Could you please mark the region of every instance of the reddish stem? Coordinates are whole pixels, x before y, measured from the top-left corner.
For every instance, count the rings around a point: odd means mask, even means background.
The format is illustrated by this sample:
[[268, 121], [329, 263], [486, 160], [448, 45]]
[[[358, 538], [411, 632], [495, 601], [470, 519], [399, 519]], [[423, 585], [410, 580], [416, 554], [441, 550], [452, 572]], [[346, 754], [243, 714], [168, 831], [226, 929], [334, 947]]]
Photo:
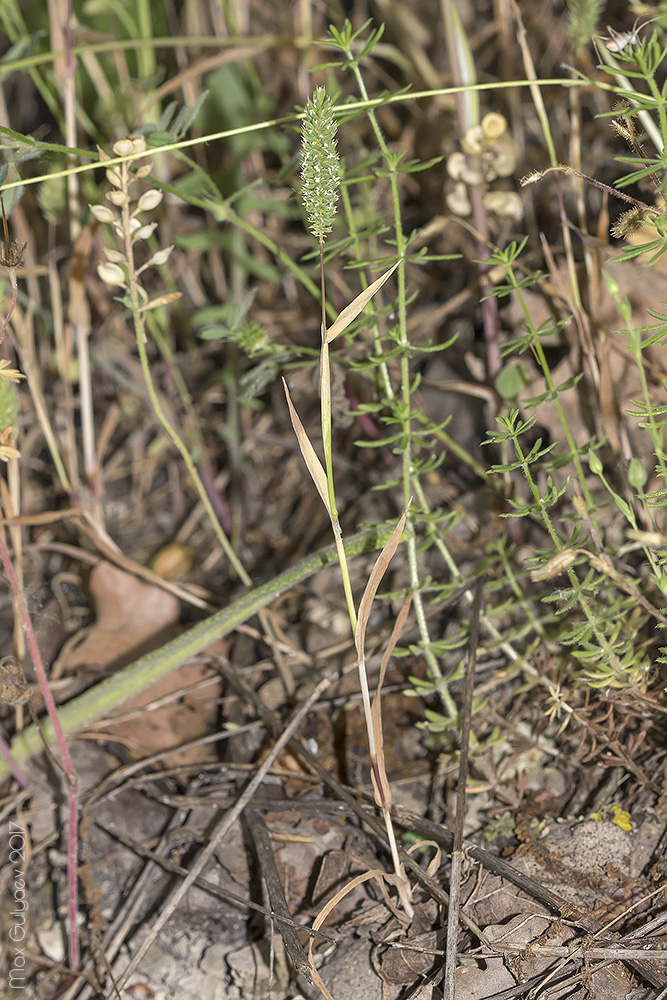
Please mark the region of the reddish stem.
[[0, 531], [0, 559], [9, 582], [25, 635], [33, 666], [47, 711], [53, 726], [67, 780], [68, 818], [68, 924], [69, 964], [71, 971], [79, 970], [80, 956], [77, 917], [77, 880], [78, 846], [77, 824], [78, 816], [78, 781], [51, 691], [25, 599], [18, 582], [4, 536], [4, 532]]

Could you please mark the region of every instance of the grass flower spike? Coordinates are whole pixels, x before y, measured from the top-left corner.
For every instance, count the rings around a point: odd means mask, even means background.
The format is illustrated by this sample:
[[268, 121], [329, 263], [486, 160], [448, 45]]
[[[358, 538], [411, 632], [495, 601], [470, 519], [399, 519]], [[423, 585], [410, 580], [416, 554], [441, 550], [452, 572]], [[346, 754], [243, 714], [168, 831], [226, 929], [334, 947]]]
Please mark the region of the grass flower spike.
[[336, 212], [339, 182], [339, 159], [336, 147], [337, 124], [333, 112], [333, 105], [324, 87], [318, 87], [307, 103], [302, 128], [303, 153], [302, 158], [302, 195], [308, 218], [308, 230], [322, 243], [326, 235], [331, 232]]

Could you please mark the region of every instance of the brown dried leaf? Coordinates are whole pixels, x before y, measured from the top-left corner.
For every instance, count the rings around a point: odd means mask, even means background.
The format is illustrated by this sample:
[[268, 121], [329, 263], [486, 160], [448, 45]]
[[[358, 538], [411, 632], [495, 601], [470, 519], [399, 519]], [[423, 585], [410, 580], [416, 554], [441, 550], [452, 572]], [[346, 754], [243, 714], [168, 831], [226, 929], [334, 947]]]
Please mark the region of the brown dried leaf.
[[326, 342], [330, 343], [352, 323], [372, 297], [377, 292], [393, 273], [398, 266], [398, 261], [393, 266], [364, 290], [347, 306], [343, 310], [326, 333]]
[[357, 626], [355, 636], [355, 643], [360, 661], [365, 659], [365, 635], [371, 609], [372, 603], [382, 578], [399, 544], [408, 514], [408, 507], [404, 512], [376, 561], [372, 570], [359, 606]]
[[58, 659], [56, 670], [58, 674], [74, 672], [77, 668], [94, 666], [105, 668], [111, 663], [123, 659], [128, 663], [147, 646], [153, 638], [178, 620], [180, 609], [178, 600], [160, 588], [143, 582], [108, 562], [101, 562], [91, 572], [90, 589], [95, 603], [97, 619], [94, 625], [78, 633], [67, 643]]
[[283, 378], [284, 388], [292, 424], [302, 454], [315, 485], [329, 515], [331, 517], [326, 476], [321, 463], [316, 453], [292, 403], [288, 387], [286, 382]]

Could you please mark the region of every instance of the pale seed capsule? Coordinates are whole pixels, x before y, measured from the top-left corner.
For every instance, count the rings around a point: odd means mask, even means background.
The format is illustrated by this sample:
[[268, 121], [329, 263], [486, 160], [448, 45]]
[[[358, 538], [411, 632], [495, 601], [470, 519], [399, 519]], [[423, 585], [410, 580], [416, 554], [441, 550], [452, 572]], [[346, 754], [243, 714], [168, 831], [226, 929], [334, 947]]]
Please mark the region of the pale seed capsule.
[[163, 198], [163, 195], [161, 191], [154, 189], [150, 189], [142, 194], [138, 201], [137, 206], [138, 210], [144, 212], [150, 211], [156, 208], [161, 202]]
[[447, 193], [445, 199], [448, 209], [455, 215], [462, 217], [466, 217], [470, 215], [472, 210], [470, 200], [469, 201], [466, 185], [461, 181], [456, 183], [453, 191]]
[[125, 273], [117, 264], [109, 262], [103, 262], [98, 265], [97, 272], [102, 281], [110, 285], [125, 285], [126, 281]]
[[446, 167], [448, 175], [454, 180], [458, 181], [462, 179], [462, 175], [467, 167], [467, 160], [465, 154], [460, 151], [456, 151], [448, 157]]
[[126, 192], [118, 190], [114, 190], [106, 193], [105, 197], [113, 204], [120, 207], [127, 205], [129, 201], [129, 197]]
[[128, 138], [116, 140], [112, 148], [114, 154], [119, 157], [129, 155], [133, 150], [133, 142]]
[[511, 175], [515, 172], [517, 164], [517, 154], [514, 146], [508, 136], [494, 148], [492, 159], [493, 168], [496, 174], [500, 177], [507, 177]]
[[107, 206], [97, 205], [90, 205], [91, 212], [96, 220], [100, 223], [105, 224], [110, 224], [114, 222], [116, 218], [116, 214]]
[[503, 114], [492, 112], [485, 115], [481, 123], [481, 128], [485, 138], [489, 141], [494, 141], [504, 134], [507, 128], [507, 122]]
[[485, 139], [484, 134], [480, 125], [472, 125], [465, 133], [461, 140], [461, 145], [464, 151], [470, 155], [480, 155], [483, 151], [485, 147]]
[[484, 194], [483, 199], [484, 207], [489, 211], [497, 215], [514, 219], [515, 221], [519, 221], [523, 215], [523, 204], [520, 198], [516, 192], [502, 191], [489, 191]]
[[108, 168], [106, 171], [106, 176], [109, 183], [116, 187], [120, 187], [122, 184], [122, 180], [120, 172], [114, 168]]
[[466, 168], [461, 175], [461, 180], [469, 186], [481, 186], [484, 182], [484, 173], [480, 170], [472, 168]]
[[649, 548], [659, 548], [667, 545], [667, 538], [659, 532], [643, 531], [642, 530], [628, 529], [626, 533], [628, 538], [641, 544]]
[[160, 266], [167, 262], [174, 248], [173, 244], [156, 252], [151, 259], [151, 264], [155, 266]]
[[188, 547], [174, 542], [160, 550], [154, 560], [152, 566], [153, 570], [160, 576], [168, 580], [175, 580], [189, 572], [194, 564], [194, 551]]
[[133, 237], [135, 241], [143, 240], [147, 240], [153, 233], [157, 227], [157, 223], [151, 223], [151, 224], [144, 226], [137, 230]]
[[533, 582], [541, 582], [553, 578], [568, 569], [576, 559], [577, 554], [577, 550], [573, 549], [564, 549], [552, 557], [542, 566], [530, 572], [530, 577]]

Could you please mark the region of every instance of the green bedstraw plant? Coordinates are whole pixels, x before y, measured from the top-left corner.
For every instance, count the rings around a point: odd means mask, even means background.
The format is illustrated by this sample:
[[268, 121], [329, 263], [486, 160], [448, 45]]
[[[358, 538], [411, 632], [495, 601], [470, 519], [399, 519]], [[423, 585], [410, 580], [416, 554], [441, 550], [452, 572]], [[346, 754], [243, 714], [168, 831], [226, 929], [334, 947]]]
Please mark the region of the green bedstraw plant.
[[[558, 324], [536, 328], [523, 290], [540, 279], [540, 274], [521, 274], [525, 241], [497, 251], [492, 259], [504, 276], [492, 293], [497, 296], [513, 295], [523, 313], [524, 331], [505, 347], [505, 356], [530, 348], [544, 377], [544, 391], [531, 399], [521, 398], [521, 408], [502, 413], [487, 441], [504, 453], [504, 460], [493, 465], [489, 474], [506, 478], [520, 473], [528, 487], [528, 496], [509, 499], [509, 517], [529, 518], [542, 523], [549, 546], [535, 553], [531, 582], [542, 583], [563, 576], [567, 583], [541, 599], [557, 608], [555, 620], [541, 622], [543, 641], [552, 652], [577, 665], [569, 680], [604, 690], [645, 687], [654, 670], [649, 630], [667, 623], [661, 604], [667, 591], [664, 569], [667, 543], [655, 514], [667, 496], [667, 466], [664, 444], [666, 406], [652, 399], [647, 378], [646, 348], [665, 341], [665, 316], [654, 314], [660, 322], [652, 329], [636, 330], [630, 308], [612, 275], [603, 273], [607, 287], [616, 305], [629, 353], [635, 361], [641, 395], [626, 412], [648, 435], [656, 464], [650, 477], [638, 455], [630, 458], [622, 485], [616, 468], [612, 477], [605, 467], [605, 439], [575, 442], [563, 397], [585, 377], [581, 371], [559, 384], [553, 379], [544, 343], [558, 331]], [[655, 115], [661, 148], [667, 144], [667, 99], [654, 80], [666, 54], [654, 33], [616, 53], [607, 71], [623, 86], [622, 101], [611, 113], [617, 134], [629, 143], [634, 155], [618, 158], [633, 169], [617, 183], [619, 188], [646, 179], [659, 191], [664, 191], [665, 165], [663, 155], [647, 156], [637, 137], [636, 118]], [[617, 260], [627, 260], [648, 252], [653, 261], [665, 252], [667, 219], [660, 205], [643, 202], [621, 191], [618, 196], [632, 205], [613, 228], [613, 235], [623, 238], [647, 225], [655, 229], [656, 237], [623, 252]], [[605, 540], [598, 520], [611, 503], [625, 523], [626, 545], [619, 550]], [[551, 445], [539, 439], [525, 444], [540, 415], [540, 408], [546, 401], [554, 405], [560, 427], [553, 427]], [[613, 189], [568, 167], [556, 166], [525, 180], [530, 183], [555, 170], [573, 174], [614, 195]], [[628, 550], [644, 554], [639, 579], [618, 561]], [[559, 687], [550, 688], [557, 711], [563, 708], [563, 694]], [[549, 683], [546, 678], [533, 677], [532, 682]]]

